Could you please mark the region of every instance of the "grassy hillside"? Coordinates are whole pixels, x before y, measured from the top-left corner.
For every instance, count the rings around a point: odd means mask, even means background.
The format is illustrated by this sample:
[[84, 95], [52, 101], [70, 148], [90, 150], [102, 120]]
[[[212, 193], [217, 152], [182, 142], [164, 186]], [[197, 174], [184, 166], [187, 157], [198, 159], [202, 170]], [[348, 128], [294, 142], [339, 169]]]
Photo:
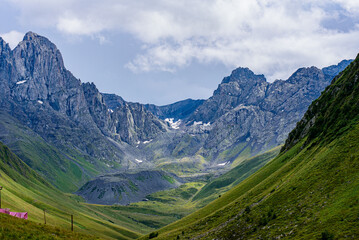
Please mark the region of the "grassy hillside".
[[[0, 143], [0, 185], [4, 187], [1, 192], [2, 196], [2, 208], [9, 208], [13, 211], [28, 212], [30, 222], [43, 223], [43, 210], [46, 209], [46, 214], [47, 224], [66, 229], [70, 229], [70, 215], [74, 215], [74, 231], [91, 234], [95, 234], [100, 237], [106, 238], [127, 239], [132, 239], [140, 236], [140, 234], [152, 230], [145, 225], [138, 225], [137, 221], [129, 220], [123, 220], [118, 213], [110, 209], [100, 208], [96, 208], [93, 206], [82, 203], [79, 197], [69, 194], [65, 194], [56, 189], [49, 184], [40, 176], [15, 155], [4, 145]], [[7, 222], [7, 217], [2, 219]], [[5, 231], [3, 227], [0, 232]]]
[[257, 155], [251, 158], [247, 159], [243, 161], [237, 166], [221, 176], [215, 179], [207, 184], [193, 197], [193, 201], [197, 202], [201, 207], [206, 205], [226, 192], [241, 182], [262, 167], [279, 153], [280, 145], [262, 154]]
[[0, 111], [0, 141], [6, 140], [6, 145], [10, 147], [14, 153], [18, 155], [26, 164], [43, 176], [42, 177], [61, 190], [67, 192], [72, 192], [78, 189], [80, 186], [91, 178], [99, 173], [99, 169], [89, 163], [82, 154], [74, 152], [66, 151], [66, 154], [45, 141], [37, 134], [20, 123], [15, 119], [6, 113]]
[[[304, 118], [293, 132], [282, 153], [254, 174], [225, 194], [202, 209], [152, 234], [151, 237], [158, 235], [156, 239], [185, 239], [189, 238], [204, 239], [277, 239], [283, 238], [290, 239], [340, 239], [344, 238], [359, 239], [359, 150], [359, 116], [358, 112], [359, 92], [359, 62], [357, 58], [332, 85], [328, 87], [319, 99], [312, 104]], [[142, 238], [148, 239], [149, 235]]]
[[86, 234], [78, 233], [70, 232], [72, 231], [41, 224], [33, 223], [33, 222], [25, 220], [10, 216], [6, 214], [0, 214], [0, 220], [1, 226], [0, 235], [0, 239], [75, 239], [97, 239], [99, 238]]

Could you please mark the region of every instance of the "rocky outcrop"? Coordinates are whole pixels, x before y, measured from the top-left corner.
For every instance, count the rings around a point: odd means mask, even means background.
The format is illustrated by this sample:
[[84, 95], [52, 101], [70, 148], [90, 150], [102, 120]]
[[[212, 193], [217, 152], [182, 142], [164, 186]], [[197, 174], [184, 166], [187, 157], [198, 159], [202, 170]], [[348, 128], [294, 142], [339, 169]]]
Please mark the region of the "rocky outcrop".
[[139, 171], [141, 172], [125, 173], [121, 173], [103, 176], [88, 182], [75, 193], [83, 197], [87, 202], [91, 203], [108, 204], [108, 205], [117, 204], [125, 205], [133, 202], [137, 202], [143, 200], [147, 200], [146, 196], [152, 193], [163, 190], [176, 187], [180, 185], [180, 183], [175, 175], [169, 174], [162, 171]]

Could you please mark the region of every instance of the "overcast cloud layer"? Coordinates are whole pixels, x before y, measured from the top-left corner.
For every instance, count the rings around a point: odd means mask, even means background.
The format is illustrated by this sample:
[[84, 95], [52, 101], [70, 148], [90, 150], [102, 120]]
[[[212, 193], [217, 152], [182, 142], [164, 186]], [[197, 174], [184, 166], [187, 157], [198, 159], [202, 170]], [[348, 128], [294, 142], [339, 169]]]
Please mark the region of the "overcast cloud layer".
[[[258, 73], [263, 73], [270, 80], [287, 78], [298, 67], [314, 65], [322, 67], [335, 63], [341, 59], [354, 57], [359, 48], [359, 0], [320, 0], [316, 1], [302, 0], [232, 0], [189, 0], [173, 1], [167, 0], [137, 1], [105, 0], [60, 0], [56, 1], [42, 0], [6, 0], [19, 10], [18, 22], [26, 26], [53, 29], [69, 37], [73, 37], [98, 39], [98, 44], [105, 44], [111, 40], [111, 32], [119, 32], [130, 35], [141, 43], [141, 50], [123, 65], [135, 73], [158, 71], [176, 72], [180, 69], [184, 69], [194, 62], [202, 64], [223, 64], [228, 67], [246, 66]], [[18, 42], [21, 35], [15, 31], [1, 35], [14, 46]]]

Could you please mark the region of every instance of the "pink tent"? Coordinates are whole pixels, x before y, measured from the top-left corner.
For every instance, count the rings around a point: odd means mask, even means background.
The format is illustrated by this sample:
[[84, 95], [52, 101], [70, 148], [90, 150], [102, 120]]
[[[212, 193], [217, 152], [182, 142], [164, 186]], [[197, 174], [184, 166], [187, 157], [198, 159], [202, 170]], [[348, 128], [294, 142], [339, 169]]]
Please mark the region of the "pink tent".
[[28, 213], [26, 212], [10, 212], [10, 209], [0, 209], [0, 213], [2, 213], [9, 214], [9, 215], [24, 219], [28, 219]]
[[0, 213], [10, 214], [10, 209], [5, 208], [7, 209], [1, 209], [0, 207]]
[[24, 219], [28, 219], [28, 213], [26, 212], [11, 212], [9, 213], [12, 217], [13, 216]]

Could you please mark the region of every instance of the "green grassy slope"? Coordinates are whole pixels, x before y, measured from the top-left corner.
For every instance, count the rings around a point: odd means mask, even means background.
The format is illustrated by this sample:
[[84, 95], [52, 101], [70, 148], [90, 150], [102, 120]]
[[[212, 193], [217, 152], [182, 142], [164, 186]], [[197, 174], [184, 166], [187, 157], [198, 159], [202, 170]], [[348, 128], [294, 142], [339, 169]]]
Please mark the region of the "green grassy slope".
[[0, 235], [0, 239], [75, 239], [98, 239], [98, 238], [90, 235], [79, 233], [70, 232], [72, 231], [41, 224], [37, 224], [30, 221], [25, 220], [10, 216], [6, 214], [0, 214], [0, 220], [1, 226]]
[[[46, 209], [47, 224], [66, 229], [70, 229], [70, 214], [74, 215], [75, 222], [74, 229], [77, 232], [92, 234], [105, 238], [126, 239], [132, 239], [140, 236], [137, 229], [143, 232], [152, 230], [145, 225], [139, 226], [137, 222], [128, 220], [124, 221], [119, 217], [119, 213], [103, 208], [96, 208], [93, 206], [82, 203], [79, 197], [69, 194], [65, 194], [50, 185], [39, 175], [9, 150], [9, 148], [0, 143], [0, 185], [4, 187], [1, 192], [2, 196], [2, 208], [9, 208], [13, 211], [28, 212], [30, 222], [43, 223], [43, 210]], [[1, 227], [0, 232], [5, 230]]]
[[[282, 153], [254, 174], [225, 194], [202, 209], [174, 223], [159, 230], [157, 239], [184, 239], [188, 238], [205, 239], [273, 239], [277, 238], [296, 239], [340, 239], [344, 238], [359, 239], [359, 150], [359, 115], [358, 111], [359, 95], [359, 62], [358, 57], [332, 85], [327, 88], [320, 98], [311, 105], [308, 112], [292, 133]], [[148, 239], [147, 235], [142, 239]]]
[[8, 146], [28, 165], [39, 173], [52, 184], [61, 190], [67, 192], [73, 192], [92, 177], [98, 174], [98, 170], [92, 165], [88, 163], [80, 153], [76, 153], [67, 151], [66, 154], [45, 141], [38, 135], [30, 129], [24, 126], [15, 119], [6, 113], [0, 111], [0, 141], [5, 138]]
[[243, 161], [237, 166], [221, 176], [215, 179], [207, 184], [193, 197], [193, 201], [198, 202], [198, 204], [202, 206], [206, 205], [241, 182], [262, 167], [279, 153], [280, 145], [262, 154], [257, 155], [251, 158], [247, 159]]

